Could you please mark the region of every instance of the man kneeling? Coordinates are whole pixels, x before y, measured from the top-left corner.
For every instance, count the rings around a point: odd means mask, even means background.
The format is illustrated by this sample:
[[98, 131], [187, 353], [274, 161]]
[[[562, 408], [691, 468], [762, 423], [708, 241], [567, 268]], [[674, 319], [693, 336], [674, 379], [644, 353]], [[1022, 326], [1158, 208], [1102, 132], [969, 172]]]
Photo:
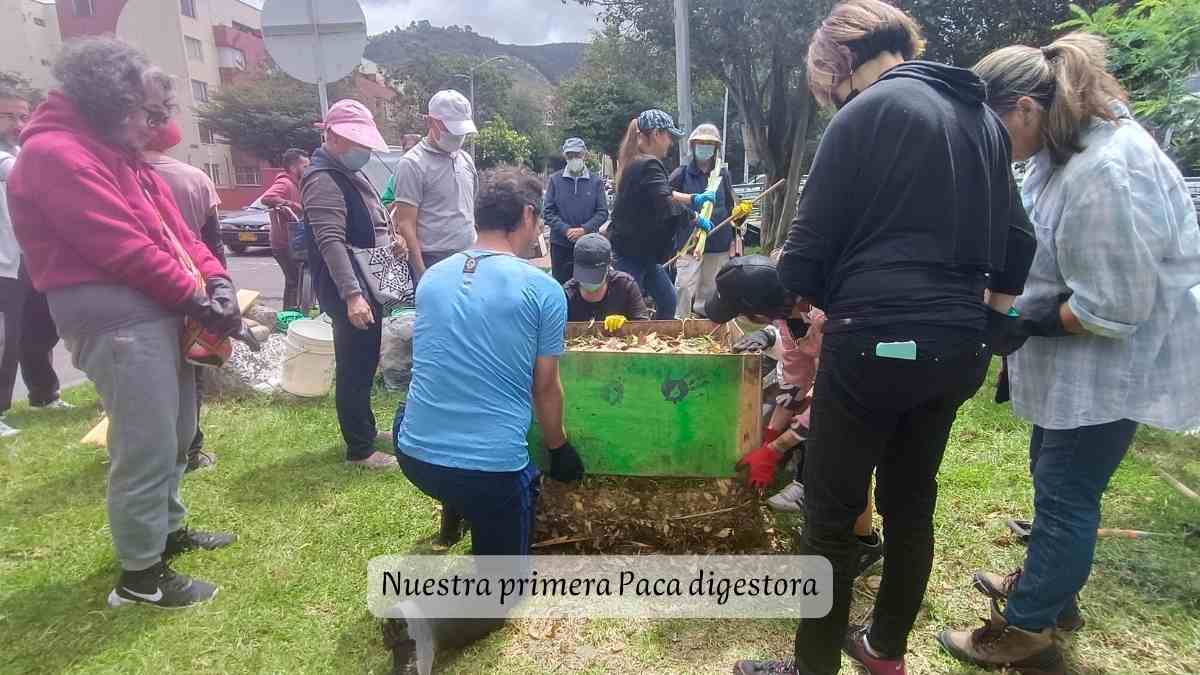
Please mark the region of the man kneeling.
[[[538, 177], [524, 169], [502, 168], [485, 175], [475, 206], [478, 241], [474, 247], [426, 270], [416, 296], [418, 318], [414, 328], [412, 381], [395, 439], [399, 465], [414, 486], [466, 520], [471, 530], [473, 555], [527, 555], [530, 551], [541, 474], [530, 461], [526, 439], [532, 413], [536, 415], [551, 457], [550, 477], [566, 482], [583, 478], [583, 466], [574, 448], [567, 441], [562, 421], [563, 399], [558, 360], [565, 347], [566, 300], [556, 281], [520, 258], [517, 252], [526, 251], [539, 232], [542, 190]], [[501, 625], [497, 619], [391, 621], [384, 626], [385, 642], [393, 651], [396, 672], [430, 671], [436, 649], [465, 646]]]

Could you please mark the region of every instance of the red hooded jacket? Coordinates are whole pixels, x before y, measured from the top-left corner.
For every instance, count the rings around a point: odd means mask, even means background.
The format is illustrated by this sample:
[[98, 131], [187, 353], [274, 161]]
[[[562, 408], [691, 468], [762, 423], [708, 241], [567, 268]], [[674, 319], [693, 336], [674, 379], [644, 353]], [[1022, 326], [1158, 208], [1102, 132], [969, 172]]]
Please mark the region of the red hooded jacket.
[[8, 182], [8, 201], [14, 229], [35, 288], [44, 292], [89, 283], [121, 284], [139, 291], [169, 309], [176, 310], [196, 292], [195, 282], [178, 259], [162, 225], [169, 226], [204, 277], [228, 276], [221, 264], [196, 237], [183, 220], [166, 185], [153, 169], [131, 153], [100, 138], [66, 97], [56, 90], [40, 105], [21, 136], [21, 152]]

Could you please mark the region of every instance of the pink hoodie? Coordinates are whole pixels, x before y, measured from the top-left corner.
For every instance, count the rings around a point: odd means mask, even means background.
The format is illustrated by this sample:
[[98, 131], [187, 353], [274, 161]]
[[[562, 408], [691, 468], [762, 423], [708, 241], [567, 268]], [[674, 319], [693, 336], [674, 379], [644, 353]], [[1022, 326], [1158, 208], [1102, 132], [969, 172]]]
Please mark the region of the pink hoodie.
[[195, 282], [176, 257], [162, 225], [169, 226], [204, 276], [228, 276], [223, 267], [185, 224], [164, 181], [148, 165], [128, 151], [110, 144], [95, 134], [66, 97], [56, 90], [40, 105], [21, 136], [21, 153], [8, 182], [8, 200], [14, 228], [35, 287], [43, 292], [89, 283], [121, 284], [136, 289], [168, 309], [178, 309], [196, 290]]

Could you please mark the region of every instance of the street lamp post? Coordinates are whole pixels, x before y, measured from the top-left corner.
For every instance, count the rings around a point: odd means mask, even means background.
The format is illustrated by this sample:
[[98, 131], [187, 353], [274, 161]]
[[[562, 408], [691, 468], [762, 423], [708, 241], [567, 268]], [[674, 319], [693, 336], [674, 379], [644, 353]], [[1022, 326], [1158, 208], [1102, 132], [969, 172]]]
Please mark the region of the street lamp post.
[[[483, 66], [494, 62], [507, 61], [509, 57], [501, 55], [487, 59], [473, 66], [469, 69], [467, 74], [457, 74], [453, 77], [464, 78], [469, 80], [469, 97], [471, 106], [472, 118], [473, 122], [476, 118], [475, 74], [477, 70]], [[471, 147], [471, 154], [474, 159], [475, 142], [472, 138]]]

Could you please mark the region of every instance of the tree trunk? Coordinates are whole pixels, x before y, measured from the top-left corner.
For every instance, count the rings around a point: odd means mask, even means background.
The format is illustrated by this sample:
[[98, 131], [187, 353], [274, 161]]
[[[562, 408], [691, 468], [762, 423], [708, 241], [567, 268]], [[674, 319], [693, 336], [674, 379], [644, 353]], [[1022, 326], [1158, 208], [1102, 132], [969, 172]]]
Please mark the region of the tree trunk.
[[770, 250], [781, 246], [785, 240], [797, 207], [800, 186], [804, 171], [804, 161], [809, 132], [815, 112], [815, 101], [805, 86], [801, 97], [803, 108], [796, 122], [797, 126], [792, 148], [783, 199]]

